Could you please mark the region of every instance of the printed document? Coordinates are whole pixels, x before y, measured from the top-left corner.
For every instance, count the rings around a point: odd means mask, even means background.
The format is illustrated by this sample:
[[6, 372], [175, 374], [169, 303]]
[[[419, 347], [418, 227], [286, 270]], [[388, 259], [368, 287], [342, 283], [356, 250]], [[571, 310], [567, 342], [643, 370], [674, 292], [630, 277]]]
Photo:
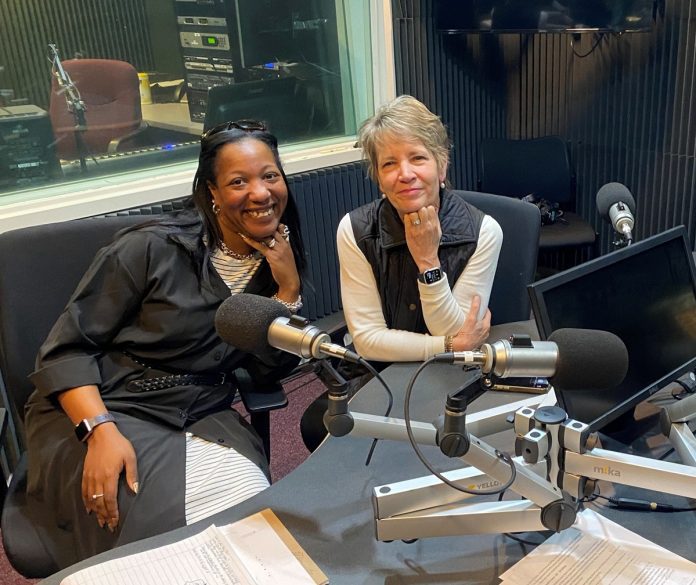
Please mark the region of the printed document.
[[499, 577], [504, 585], [602, 585], [606, 584], [619, 585], [696, 585], [696, 564], [689, 561], [637, 535], [591, 510], [586, 510], [579, 514], [574, 526], [554, 535]]
[[274, 585], [281, 583], [285, 585], [312, 585], [328, 583], [328, 579], [308, 557], [273, 513], [268, 509], [233, 524], [220, 528], [213, 525], [197, 535], [172, 544], [99, 564], [74, 573], [63, 580], [60, 585]]

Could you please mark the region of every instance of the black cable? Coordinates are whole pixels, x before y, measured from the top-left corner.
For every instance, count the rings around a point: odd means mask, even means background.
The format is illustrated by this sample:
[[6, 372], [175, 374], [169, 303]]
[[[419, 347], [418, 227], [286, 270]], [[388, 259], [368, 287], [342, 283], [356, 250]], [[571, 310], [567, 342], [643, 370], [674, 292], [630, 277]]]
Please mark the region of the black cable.
[[614, 508], [631, 511], [641, 511], [667, 513], [696, 511], [696, 506], [686, 507], [677, 507], [669, 504], [658, 502], [654, 502], [647, 500], [618, 497], [606, 497], [598, 494], [597, 498], [605, 500]]
[[510, 478], [500, 487], [496, 489], [488, 491], [472, 490], [456, 484], [434, 469], [430, 463], [425, 457], [418, 446], [414, 437], [410, 419], [410, 398], [416, 379], [424, 369], [436, 359], [431, 357], [420, 365], [409, 381], [406, 391], [404, 402], [404, 415], [405, 425], [410, 444], [417, 456], [426, 468], [436, 477], [441, 481], [456, 490], [471, 495], [496, 495], [508, 489], [515, 482], [517, 472], [515, 464], [510, 455], [499, 450], [495, 450], [496, 456], [503, 460], [510, 466], [511, 472]]
[[583, 54], [576, 53], [574, 42], [571, 36], [571, 48], [574, 55], [579, 58], [584, 58], [590, 55], [597, 47], [604, 37], [604, 33], [598, 33], [597, 39], [592, 46], [589, 51]]
[[[375, 368], [367, 361], [360, 357], [358, 362], [364, 367], [382, 384], [388, 395], [388, 405], [384, 415], [386, 417], [390, 415], [393, 405], [393, 393], [386, 382]], [[365, 462], [365, 466], [369, 466], [370, 462], [378, 441], [378, 438], [374, 438], [370, 448]]]
[[603, 496], [601, 496], [599, 484], [597, 482], [595, 489], [595, 490], [591, 495], [586, 497], [579, 500], [579, 503], [590, 503], [594, 501], [599, 498], [603, 498]]
[[669, 448], [669, 449], [664, 452], [666, 453], [664, 453], [658, 457], [658, 460], [663, 460], [665, 459], [675, 451], [675, 449], [673, 448]]
[[503, 533], [503, 537], [504, 536], [518, 542], [522, 544], [528, 545], [537, 546], [541, 544], [546, 540], [544, 539], [538, 542], [531, 541], [523, 539], [519, 537], [515, 536], [511, 533]]

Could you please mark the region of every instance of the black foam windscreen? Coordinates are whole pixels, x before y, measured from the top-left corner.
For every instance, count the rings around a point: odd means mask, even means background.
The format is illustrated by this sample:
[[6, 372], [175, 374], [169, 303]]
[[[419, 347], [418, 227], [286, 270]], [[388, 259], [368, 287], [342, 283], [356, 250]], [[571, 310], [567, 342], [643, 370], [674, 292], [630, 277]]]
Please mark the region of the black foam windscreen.
[[556, 343], [558, 347], [558, 358], [555, 375], [551, 379], [554, 387], [560, 390], [602, 390], [612, 388], [620, 384], [624, 379], [628, 370], [628, 353], [625, 345], [619, 337], [607, 331], [569, 328], [555, 330], [547, 339]]
[[273, 351], [267, 340], [268, 330], [272, 322], [279, 317], [291, 317], [290, 311], [280, 303], [267, 297], [246, 293], [238, 293], [231, 296], [222, 303], [215, 314], [215, 327], [218, 334], [224, 341], [240, 350], [254, 354], [260, 355]]
[[599, 190], [596, 197], [597, 209], [600, 215], [609, 221], [608, 212], [612, 205], [619, 202], [624, 203], [629, 209], [631, 213], [635, 213], [635, 201], [632, 195], [626, 186], [617, 182], [613, 182], [603, 185]]

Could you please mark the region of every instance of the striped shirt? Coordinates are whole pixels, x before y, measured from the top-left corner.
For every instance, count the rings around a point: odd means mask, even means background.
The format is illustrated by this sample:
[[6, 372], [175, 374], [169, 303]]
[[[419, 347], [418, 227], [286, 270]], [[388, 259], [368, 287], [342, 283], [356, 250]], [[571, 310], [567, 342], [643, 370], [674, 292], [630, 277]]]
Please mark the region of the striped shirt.
[[249, 259], [240, 260], [226, 255], [218, 247], [211, 256], [211, 261], [214, 267], [220, 276], [229, 288], [232, 294], [239, 293], [243, 291], [259, 267], [263, 258], [261, 254], [257, 252]]
[[[232, 448], [223, 446], [186, 433], [186, 468], [185, 513], [187, 525], [210, 516], [245, 500], [269, 486], [266, 476], [255, 464]], [[251, 258], [240, 260], [227, 255], [218, 248], [211, 256], [211, 261], [215, 269], [234, 295], [242, 292], [260, 266], [263, 256], [258, 252]]]

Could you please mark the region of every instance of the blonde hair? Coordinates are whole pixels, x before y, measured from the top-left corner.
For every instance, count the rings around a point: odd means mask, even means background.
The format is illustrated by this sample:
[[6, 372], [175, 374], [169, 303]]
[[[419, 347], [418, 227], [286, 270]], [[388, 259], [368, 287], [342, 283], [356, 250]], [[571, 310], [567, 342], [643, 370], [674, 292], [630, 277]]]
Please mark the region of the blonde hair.
[[410, 95], [401, 95], [386, 104], [382, 105], [372, 117], [363, 122], [358, 132], [358, 144], [362, 149], [367, 164], [370, 177], [377, 183], [378, 153], [382, 141], [389, 136], [395, 136], [408, 140], [418, 140], [433, 156], [441, 173], [446, 172], [451, 144], [445, 127], [439, 117], [431, 112], [425, 105]]

